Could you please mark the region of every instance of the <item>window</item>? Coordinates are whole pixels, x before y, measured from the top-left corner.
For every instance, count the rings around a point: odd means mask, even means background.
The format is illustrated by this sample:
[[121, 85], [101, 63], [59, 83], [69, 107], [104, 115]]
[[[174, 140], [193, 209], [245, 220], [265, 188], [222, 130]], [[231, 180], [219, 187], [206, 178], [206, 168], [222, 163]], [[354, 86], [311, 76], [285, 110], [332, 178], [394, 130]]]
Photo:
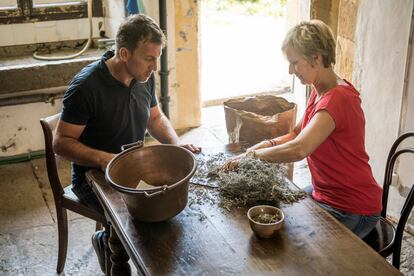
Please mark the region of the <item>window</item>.
[[[83, 18], [87, 17], [87, 0], [1, 0], [0, 5], [0, 24], [25, 23], [29, 22], [53, 20], [57, 20], [79, 18]], [[93, 17], [103, 17], [102, 0], [92, 0], [93, 4]]]

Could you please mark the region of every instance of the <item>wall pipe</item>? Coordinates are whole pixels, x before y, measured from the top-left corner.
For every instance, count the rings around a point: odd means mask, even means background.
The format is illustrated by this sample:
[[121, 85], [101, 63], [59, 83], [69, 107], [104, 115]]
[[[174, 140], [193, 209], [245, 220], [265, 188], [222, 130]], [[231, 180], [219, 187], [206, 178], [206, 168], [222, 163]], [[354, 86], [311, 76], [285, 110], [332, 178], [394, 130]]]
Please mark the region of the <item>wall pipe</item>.
[[71, 55], [65, 56], [40, 56], [37, 52], [33, 53], [33, 58], [37, 59], [38, 60], [43, 60], [50, 61], [61, 60], [72, 59], [81, 55], [92, 45], [93, 30], [93, 26], [92, 17], [93, 17], [92, 10], [92, 0], [87, 0], [87, 10], [89, 26], [89, 37], [86, 44], [80, 52]]
[[[168, 66], [168, 56], [167, 45], [165, 45], [160, 60], [161, 67], [159, 72], [160, 78], [160, 92], [161, 96], [160, 101], [162, 106], [162, 110], [169, 119], [169, 101], [170, 101], [168, 85], [168, 77], [169, 73]], [[163, 31], [167, 38], [167, 13], [166, 0], [159, 0], [159, 15], [160, 27]]]
[[0, 166], [9, 164], [22, 162], [29, 161], [36, 159], [42, 158], [45, 156], [45, 152], [44, 150], [40, 150], [38, 151], [34, 151], [26, 153], [16, 155], [12, 156], [4, 157], [0, 157]]
[[41, 89], [31, 90], [19, 92], [0, 94], [0, 106], [6, 106], [31, 103], [40, 102], [50, 103], [57, 99], [62, 98], [68, 86], [60, 86], [58, 87], [47, 88]]

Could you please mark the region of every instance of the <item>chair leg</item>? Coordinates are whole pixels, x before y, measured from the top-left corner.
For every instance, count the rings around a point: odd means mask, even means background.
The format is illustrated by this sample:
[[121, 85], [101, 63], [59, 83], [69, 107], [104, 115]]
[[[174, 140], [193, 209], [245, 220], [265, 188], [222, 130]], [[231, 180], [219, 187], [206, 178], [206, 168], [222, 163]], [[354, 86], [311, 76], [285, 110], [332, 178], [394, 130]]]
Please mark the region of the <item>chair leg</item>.
[[66, 209], [57, 207], [56, 209], [57, 213], [58, 235], [58, 247], [59, 245], [58, 253], [58, 257], [57, 268], [56, 270], [59, 275], [64, 269], [67, 254], [68, 236], [68, 228], [67, 213]]
[[105, 253], [105, 268], [106, 275], [111, 275], [112, 266], [111, 257], [111, 252], [109, 246], [110, 228], [110, 226], [108, 225], [106, 225], [104, 231], [105, 229], [106, 234], [108, 238], [107, 242], [106, 240]]
[[400, 253], [401, 249], [395, 249], [392, 255], [393, 255], [392, 262], [393, 266], [399, 270], [400, 268]]

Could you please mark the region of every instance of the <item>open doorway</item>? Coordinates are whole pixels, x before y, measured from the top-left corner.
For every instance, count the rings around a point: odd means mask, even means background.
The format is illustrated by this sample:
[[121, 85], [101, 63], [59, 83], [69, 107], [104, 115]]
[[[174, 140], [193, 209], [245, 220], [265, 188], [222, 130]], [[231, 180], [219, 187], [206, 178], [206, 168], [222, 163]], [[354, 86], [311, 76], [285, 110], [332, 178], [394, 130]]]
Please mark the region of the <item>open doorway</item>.
[[226, 99], [239, 96], [257, 94], [265, 92], [286, 92], [289, 88], [291, 81], [287, 71], [288, 67], [280, 48], [285, 32], [285, 10], [286, 0], [201, 0], [201, 19], [200, 23], [201, 33], [201, 95], [204, 106], [220, 104]]

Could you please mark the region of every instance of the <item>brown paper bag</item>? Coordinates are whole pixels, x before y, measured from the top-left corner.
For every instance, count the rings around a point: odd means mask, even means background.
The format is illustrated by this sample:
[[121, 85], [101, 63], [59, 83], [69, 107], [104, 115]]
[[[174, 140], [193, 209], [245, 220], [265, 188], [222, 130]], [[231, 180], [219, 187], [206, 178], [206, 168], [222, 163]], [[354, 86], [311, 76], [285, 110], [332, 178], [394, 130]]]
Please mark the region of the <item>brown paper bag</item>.
[[260, 95], [262, 96], [248, 97], [237, 99], [231, 99], [223, 103], [224, 107], [227, 131], [230, 143], [243, 142], [253, 145], [261, 141], [277, 137], [288, 133], [294, 129], [296, 121], [296, 112], [297, 108], [295, 103], [292, 103], [283, 98], [271, 95]]

